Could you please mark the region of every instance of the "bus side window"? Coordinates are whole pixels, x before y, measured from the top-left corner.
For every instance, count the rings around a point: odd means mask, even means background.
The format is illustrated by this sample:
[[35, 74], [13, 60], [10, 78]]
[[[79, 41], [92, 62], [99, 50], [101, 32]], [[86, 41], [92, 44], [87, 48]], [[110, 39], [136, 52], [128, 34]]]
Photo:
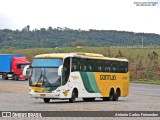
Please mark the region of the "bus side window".
[[124, 73], [128, 72], [128, 63], [126, 62], [120, 62], [119, 67], [119, 71], [120, 73]]
[[79, 71], [80, 69], [80, 65], [79, 62], [80, 64], [79, 60], [81, 59], [76, 58], [72, 58], [72, 72], [75, 71]]
[[88, 63], [88, 71], [92, 72], [96, 72], [96, 62], [94, 60], [90, 60], [89, 58], [87, 65]]
[[77, 69], [77, 62], [76, 58], [72, 58], [72, 71], [76, 71]]
[[120, 62], [119, 67], [119, 72], [122, 73], [124, 72], [124, 66], [123, 62]]
[[73, 67], [73, 71], [76, 71], [77, 70], [76, 65], [71, 66]]
[[97, 71], [99, 72], [103, 72], [104, 70], [104, 61], [100, 60], [98, 61], [97, 62]]
[[83, 69], [81, 65], [79, 67], [79, 71], [83, 71], [81, 70]]
[[112, 61], [111, 64], [111, 72], [114, 72], [115, 68], [114, 70], [114, 65]]
[[86, 68], [83, 64], [81, 65], [80, 66], [80, 71], [85, 71], [86, 69]]
[[128, 62], [124, 62], [123, 64], [124, 68], [124, 73], [127, 73], [128, 71]]
[[84, 65], [84, 71], [87, 71], [87, 67], [88, 66]]
[[111, 72], [111, 65], [110, 61], [106, 61], [105, 64], [105, 66], [104, 71], [107, 72]]
[[63, 86], [68, 80], [70, 75], [70, 58], [68, 57], [69, 58], [65, 58], [64, 61], [63, 65], [62, 78], [62, 82]]
[[100, 63], [101, 62], [97, 61], [97, 72], [101, 71], [101, 68]]
[[105, 67], [105, 72], [110, 72], [111, 70], [111, 68], [109, 67]]
[[119, 62], [117, 61], [112, 61], [112, 72], [119, 72]]
[[80, 71], [87, 71], [87, 67], [86, 62], [88, 62], [84, 59], [81, 59], [80, 62]]
[[88, 71], [91, 72], [92, 71], [92, 67], [91, 62], [92, 61], [88, 60]]
[[89, 67], [88, 71], [92, 71], [92, 66], [90, 64]]

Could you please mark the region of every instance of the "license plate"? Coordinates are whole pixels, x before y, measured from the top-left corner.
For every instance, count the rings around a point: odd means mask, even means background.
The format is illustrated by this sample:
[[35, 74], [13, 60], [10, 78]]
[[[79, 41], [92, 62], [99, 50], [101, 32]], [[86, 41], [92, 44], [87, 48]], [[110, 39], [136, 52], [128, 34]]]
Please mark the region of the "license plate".
[[42, 97], [47, 95], [45, 94], [40, 94], [41, 97], [42, 95]]

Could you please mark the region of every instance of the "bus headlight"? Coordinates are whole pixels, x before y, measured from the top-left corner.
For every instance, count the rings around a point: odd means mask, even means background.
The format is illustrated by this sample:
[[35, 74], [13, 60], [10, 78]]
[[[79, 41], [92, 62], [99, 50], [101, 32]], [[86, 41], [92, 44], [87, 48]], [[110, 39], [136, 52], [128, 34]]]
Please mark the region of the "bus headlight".
[[58, 89], [53, 91], [51, 92], [53, 93], [60, 92], [60, 89]]
[[29, 88], [29, 92], [34, 92], [34, 90], [30, 89]]
[[60, 89], [57, 89], [56, 92], [60, 92]]

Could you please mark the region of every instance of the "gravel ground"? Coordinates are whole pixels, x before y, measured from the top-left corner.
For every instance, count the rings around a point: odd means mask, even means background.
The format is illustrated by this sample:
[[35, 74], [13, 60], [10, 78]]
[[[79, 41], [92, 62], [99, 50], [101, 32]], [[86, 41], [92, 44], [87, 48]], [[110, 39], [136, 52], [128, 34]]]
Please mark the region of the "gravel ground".
[[[16, 81], [10, 80], [4, 81], [6, 80], [0, 80], [0, 111], [160, 111], [160, 85], [144, 84], [131, 83], [130, 86], [130, 92], [129, 96], [125, 97], [120, 97], [119, 101], [107, 102], [109, 101], [103, 101], [100, 99], [96, 99], [96, 101], [94, 102], [85, 102], [81, 99], [80, 98], [76, 100], [78, 102], [74, 103], [69, 103], [68, 100], [54, 100], [49, 103], [44, 103], [42, 99], [36, 99], [30, 98], [29, 94], [28, 93], [28, 81]], [[116, 118], [110, 118], [108, 117], [106, 118], [111, 120], [114, 119], [124, 119], [126, 120], [131, 119], [131, 120], [134, 118], [127, 118], [129, 117], [124, 118], [120, 117]], [[85, 118], [84, 116], [83, 120], [84, 120], [94, 119], [89, 117]], [[58, 118], [53, 118], [57, 120], [63, 119], [67, 119], [62, 117], [63, 118], [56, 117]], [[72, 119], [76, 119], [77, 120], [82, 118], [77, 118], [72, 117]], [[105, 118], [94, 118], [95, 119], [99, 119], [101, 120]], [[149, 120], [151, 119], [145, 117], [145, 120]], [[156, 120], [159, 118], [154, 118], [151, 120]], [[144, 118], [136, 118], [143, 120]], [[51, 118], [46, 118], [49, 119]]]

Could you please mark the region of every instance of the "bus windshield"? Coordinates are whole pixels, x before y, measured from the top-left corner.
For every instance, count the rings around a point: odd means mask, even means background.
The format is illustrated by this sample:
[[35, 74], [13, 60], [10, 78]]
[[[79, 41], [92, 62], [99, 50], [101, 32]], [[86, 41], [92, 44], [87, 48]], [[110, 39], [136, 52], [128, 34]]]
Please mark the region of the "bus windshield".
[[58, 75], [58, 68], [32, 68], [31, 72], [30, 85], [33, 86], [60, 86], [61, 84], [61, 80], [59, 76]]
[[57, 67], [58, 68], [61, 64], [62, 66], [62, 59], [57, 58], [53, 59], [47, 59], [41, 58], [39, 59], [35, 58], [37, 59], [33, 59], [31, 66], [34, 67]]
[[31, 66], [31, 72], [30, 83], [29, 81], [31, 87], [32, 86], [60, 86], [61, 84], [61, 80], [59, 75], [58, 77], [58, 69], [61, 64], [62, 66], [62, 59], [34, 59]]

